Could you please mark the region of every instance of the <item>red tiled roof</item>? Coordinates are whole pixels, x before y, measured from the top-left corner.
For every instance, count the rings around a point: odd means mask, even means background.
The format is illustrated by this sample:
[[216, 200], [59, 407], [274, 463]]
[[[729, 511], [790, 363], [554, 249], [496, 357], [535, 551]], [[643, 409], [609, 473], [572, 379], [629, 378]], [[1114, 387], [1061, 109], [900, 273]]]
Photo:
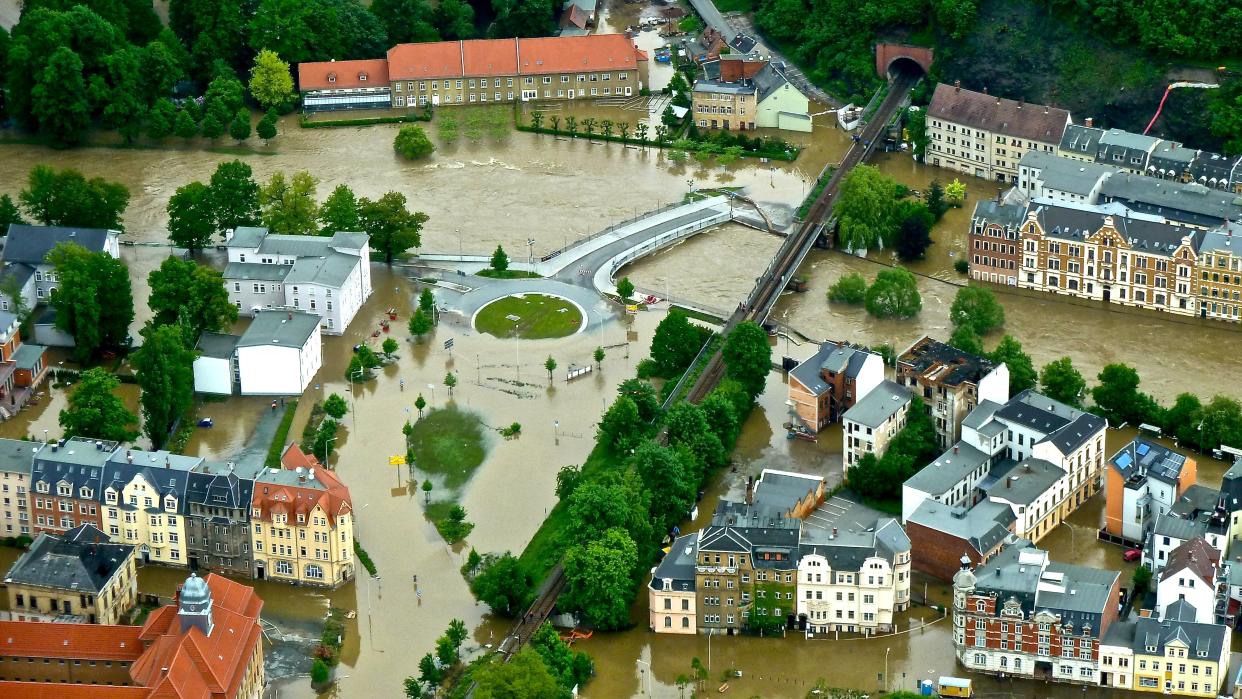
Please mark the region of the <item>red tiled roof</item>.
[[552, 73], [589, 72], [612, 70], [635, 70], [641, 54], [627, 36], [616, 34], [597, 34], [584, 36], [531, 38], [518, 39], [519, 73], [525, 75]]
[[151, 696], [149, 689], [145, 687], [55, 683], [47, 682], [30, 682], [0, 681], [0, 697], [7, 699], [145, 699]]
[[473, 40], [461, 42], [464, 68], [466, 76], [512, 76], [517, 74], [517, 47], [514, 39], [500, 39], [498, 40]]
[[365, 59], [357, 60], [298, 63], [298, 82], [300, 90], [339, 89], [347, 89], [371, 86], [384, 87], [389, 84], [388, 60], [384, 59]]
[[252, 500], [252, 507], [260, 511], [256, 518], [261, 521], [270, 521], [273, 513], [309, 515], [318, 505], [328, 517], [336, 517], [352, 511], [352, 501], [348, 489], [333, 471], [325, 468], [312, 456], [302, 451], [296, 443], [291, 443], [280, 460], [286, 470], [315, 469], [314, 485], [308, 480], [305, 485], [270, 483], [256, 483]]
[[1020, 102], [980, 93], [941, 83], [937, 85], [928, 109], [929, 116], [974, 128], [1026, 139], [1059, 144], [1070, 118], [1069, 112], [1058, 108]]
[[571, 4], [563, 13], [559, 26], [563, 28], [571, 25], [581, 29], [586, 29], [588, 25], [590, 17], [575, 4]]
[[47, 623], [4, 621], [0, 623], [0, 655], [6, 656], [95, 660], [136, 661], [143, 650], [139, 627], [130, 626]]
[[747, 78], [752, 78], [769, 64], [764, 60], [747, 60], [739, 58], [720, 57], [719, 62], [720, 78], [721, 82], [735, 82]]
[[460, 42], [430, 42], [432, 43], [398, 44], [388, 51], [387, 56], [390, 78], [394, 80], [427, 79], [463, 76], [462, 54]]

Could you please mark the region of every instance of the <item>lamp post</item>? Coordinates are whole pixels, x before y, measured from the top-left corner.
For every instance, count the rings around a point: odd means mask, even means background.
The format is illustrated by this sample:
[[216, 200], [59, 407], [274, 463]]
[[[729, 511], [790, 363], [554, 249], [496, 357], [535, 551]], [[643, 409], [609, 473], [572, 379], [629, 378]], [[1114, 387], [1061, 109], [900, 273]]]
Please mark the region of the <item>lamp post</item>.
[[559, 420], [554, 420], [554, 439], [555, 443], [559, 444]]
[[889, 654], [892, 648], [886, 648], [885, 659], [884, 682], [884, 691], [887, 692], [889, 684], [888, 677], [888, 668]]
[[455, 231], [459, 244], [459, 262], [464, 261], [464, 257], [462, 243], [461, 232], [459, 227]]
[[356, 429], [356, 383], [357, 379], [360, 379], [363, 373], [363, 369], [361, 367], [350, 374], [351, 386], [350, 385], [351, 401], [351, 430]]
[[426, 385], [432, 392], [433, 398], [432, 403], [433, 407], [436, 401], [435, 394], [436, 385], [434, 384], [430, 383]]
[[528, 260], [529, 264], [533, 266], [533, 245], [535, 241], [532, 237], [527, 239], [528, 251]]
[[650, 694], [648, 674], [651, 669], [650, 663], [641, 659], [636, 659], [636, 663], [646, 666], [645, 668], [640, 668], [640, 692], [644, 694]]
[[330, 459], [332, 450], [331, 446], [336, 440], [336, 435], [334, 434], [325, 441], [325, 452], [324, 465], [330, 469]]

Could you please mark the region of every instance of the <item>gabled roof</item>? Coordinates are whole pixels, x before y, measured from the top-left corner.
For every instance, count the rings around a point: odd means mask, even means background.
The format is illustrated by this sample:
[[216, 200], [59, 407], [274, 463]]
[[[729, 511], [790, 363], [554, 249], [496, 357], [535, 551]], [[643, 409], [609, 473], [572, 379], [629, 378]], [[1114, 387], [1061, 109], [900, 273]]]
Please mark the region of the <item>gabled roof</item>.
[[28, 551], [22, 554], [5, 575], [4, 583], [27, 585], [96, 594], [103, 589], [117, 572], [122, 569], [133, 554], [133, 546], [109, 543], [108, 535], [88, 523], [64, 533], [63, 538], [45, 533], [40, 534]]
[[1103, 129], [1083, 125], [1067, 124], [1059, 146], [1060, 150], [1073, 152], [1094, 159], [1097, 153], [1097, 145], [1100, 138], [1104, 133]]
[[1161, 572], [1160, 580], [1163, 581], [1183, 571], [1189, 571], [1210, 585], [1215, 581], [1216, 566], [1220, 559], [1220, 553], [1202, 538], [1198, 537], [1186, 541], [1177, 547], [1169, 554], [1169, 558]]
[[1207, 528], [1207, 522], [1202, 520], [1188, 520], [1165, 513], [1158, 516], [1153, 527], [1153, 536], [1167, 536], [1173, 539], [1184, 541], [1203, 535]]
[[463, 58], [459, 42], [427, 42], [399, 44], [391, 48], [387, 53], [388, 70], [391, 80], [455, 78], [464, 76]]
[[[1041, 230], [1050, 237], [1082, 243], [1099, 231], [1106, 223], [1110, 223], [1135, 252], [1171, 257], [1183, 243], [1183, 239], [1189, 238], [1191, 248], [1197, 248], [1197, 241], [1202, 239], [1203, 231], [1180, 225], [1163, 217], [1133, 211], [1116, 202], [1102, 205], [1078, 204], [1037, 198], [1028, 203], [1028, 216], [1033, 212]], [[1126, 175], [1124, 173], [1109, 178], [1109, 182]]]
[[[308, 515], [317, 505], [330, 519], [352, 512], [352, 503], [349, 491], [333, 471], [325, 468], [311, 455], [302, 451], [296, 443], [291, 443], [281, 457], [282, 469], [266, 469], [257, 476], [251, 499], [251, 507], [259, 511], [251, 514], [254, 520], [270, 521], [273, 513], [288, 514], [295, 522], [297, 514]], [[334, 518], [330, 523], [335, 526]]]
[[790, 373], [811, 392], [815, 394], [821, 394], [829, 388], [820, 371], [828, 371], [832, 373], [842, 373], [851, 378], [856, 378], [864, 365], [868, 356], [875, 356], [878, 360], [880, 356], [866, 349], [843, 343], [824, 341], [814, 355], [799, 364]]
[[389, 88], [388, 60], [384, 59], [361, 59], [355, 60], [316, 62], [304, 62], [298, 64], [298, 85], [300, 90], [349, 89], [364, 87]]
[[196, 347], [201, 356], [219, 359], [231, 359], [233, 355], [240, 336], [229, 334], [209, 332], [204, 332], [200, 337]]
[[682, 592], [693, 592], [695, 583], [695, 571], [697, 556], [697, 534], [691, 533], [680, 537], [673, 542], [669, 551], [654, 571], [650, 584], [651, 589], [659, 591], [664, 589], [663, 580], [670, 580], [671, 591]]
[[0, 656], [13, 657], [81, 659], [86, 660], [134, 662], [138, 659], [144, 648], [140, 640], [141, 628], [136, 626], [0, 621]]
[[1192, 659], [1204, 658], [1215, 661], [1219, 660], [1228, 643], [1230, 629], [1224, 625], [1197, 623], [1187, 621], [1159, 620], [1152, 618], [1141, 618], [1136, 621], [1135, 639], [1132, 648], [1136, 654], [1165, 656], [1165, 646], [1172, 643], [1179, 643], [1188, 649], [1188, 657]]
[[904, 485], [929, 494], [936, 495], [946, 492], [954, 487], [970, 474], [988, 463], [991, 457], [964, 441], [958, 441], [953, 447], [905, 481]]
[[16, 224], [10, 224], [4, 246], [2, 257], [4, 263], [23, 263], [29, 265], [45, 264], [46, 255], [58, 244], [63, 242], [74, 243], [92, 252], [104, 252], [110, 235], [119, 235], [119, 231], [103, 229]]
[[1129, 443], [1111, 457], [1108, 462], [1110, 467], [1118, 472], [1123, 478], [1127, 479], [1134, 475], [1146, 475], [1171, 484], [1178, 484], [1188, 458], [1158, 443], [1139, 437]]
[[333, 251], [324, 256], [318, 257], [299, 257], [292, 266], [279, 266], [285, 269], [284, 284], [318, 284], [334, 288], [342, 286], [359, 263], [358, 256]]
[[583, 36], [541, 37], [518, 39], [518, 72], [522, 75], [533, 75], [553, 73], [594, 72], [613, 70], [637, 70], [638, 61], [646, 58], [625, 35], [618, 34], [594, 34]]
[[929, 108], [929, 117], [992, 132], [1041, 142], [1059, 144], [1070, 119], [1069, 112], [1058, 108], [1020, 102], [975, 92], [944, 84], [937, 84]]
[[916, 524], [963, 540], [981, 556], [985, 555], [1007, 539], [1011, 534], [1009, 527], [1017, 519], [1011, 507], [1004, 504], [986, 500], [969, 509], [953, 508], [931, 499], [925, 499], [908, 519], [907, 524]]
[[855, 422], [874, 429], [882, 425], [912, 401], [912, 395], [907, 388], [890, 380], [886, 379], [843, 414], [843, 420]]
[[[517, 74], [517, 54], [514, 40], [469, 40], [461, 42], [462, 63], [464, 67], [464, 76], [511, 76]], [[583, 17], [583, 27], [587, 18]]]

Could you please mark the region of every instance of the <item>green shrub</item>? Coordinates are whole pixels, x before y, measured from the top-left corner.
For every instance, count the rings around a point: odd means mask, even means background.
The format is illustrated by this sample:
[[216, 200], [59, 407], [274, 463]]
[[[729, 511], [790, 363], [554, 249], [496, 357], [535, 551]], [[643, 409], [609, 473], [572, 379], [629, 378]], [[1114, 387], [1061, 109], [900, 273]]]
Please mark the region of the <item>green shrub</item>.
[[265, 460], [265, 468], [281, 468], [280, 461], [296, 410], [297, 400], [292, 398], [287, 403], [284, 414], [271, 443]]
[[965, 258], [959, 259], [954, 262], [954, 269], [960, 274], [967, 274], [969, 271], [969, 263]]
[[827, 296], [828, 300], [832, 302], [855, 304], [864, 303], [867, 289], [867, 282], [861, 273], [853, 272], [843, 276], [828, 289]]
[[420, 126], [402, 126], [394, 140], [394, 150], [400, 155], [408, 160], [415, 160], [428, 157], [435, 151], [435, 147]]
[[369, 555], [361, 546], [359, 542], [355, 538], [354, 543], [355, 554], [364, 567], [372, 577], [377, 576], [377, 569]]
[[317, 658], [312, 662], [311, 673], [311, 680], [313, 685], [321, 685], [327, 682], [330, 676], [330, 670], [327, 664], [321, 659]]

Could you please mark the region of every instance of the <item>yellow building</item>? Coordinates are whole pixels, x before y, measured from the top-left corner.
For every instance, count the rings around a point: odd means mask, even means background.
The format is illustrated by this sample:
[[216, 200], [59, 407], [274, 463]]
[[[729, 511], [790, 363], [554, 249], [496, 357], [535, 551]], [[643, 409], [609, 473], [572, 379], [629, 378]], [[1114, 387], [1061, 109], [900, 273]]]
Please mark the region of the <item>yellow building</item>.
[[12, 619], [16, 621], [54, 621], [117, 625], [137, 601], [137, 580], [134, 550], [132, 546], [108, 543], [107, 534], [87, 523], [69, 531], [63, 537], [42, 533], [6, 573], [4, 580]]
[[1194, 284], [1199, 297], [1198, 306], [1201, 317], [1237, 322], [1242, 321], [1242, 224], [1230, 222], [1223, 227], [1207, 231], [1199, 248], [1198, 280]]
[[135, 546], [139, 561], [183, 567], [187, 565], [185, 522], [187, 504], [185, 495], [190, 471], [201, 465], [203, 459], [160, 452], [150, 452], [135, 450], [117, 450], [105, 465], [101, 491], [102, 499], [102, 526], [113, 541]]
[[1216, 697], [1223, 686], [1227, 671], [1230, 651], [1229, 628], [1223, 625], [1196, 623], [1181, 619], [1194, 619], [1195, 609], [1183, 600], [1169, 606], [1164, 620], [1144, 618], [1137, 621], [1133, 643], [1133, 690], [1138, 691], [1200, 697]]
[[333, 587], [352, 579], [354, 574], [352, 502], [348, 490], [332, 471], [325, 468], [313, 457], [301, 451], [297, 444], [291, 444], [282, 456], [282, 470], [265, 470], [256, 481], [252, 498], [251, 537], [255, 578]]

